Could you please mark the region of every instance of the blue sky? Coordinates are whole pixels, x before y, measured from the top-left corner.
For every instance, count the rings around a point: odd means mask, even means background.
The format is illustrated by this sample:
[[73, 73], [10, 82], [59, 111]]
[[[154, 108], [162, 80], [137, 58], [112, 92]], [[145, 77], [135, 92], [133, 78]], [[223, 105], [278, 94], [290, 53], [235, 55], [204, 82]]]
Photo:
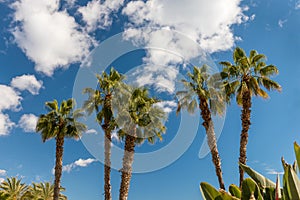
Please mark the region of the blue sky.
[[[113, 66], [130, 77], [130, 70], [139, 70], [139, 76], [134, 76], [132, 80], [153, 87], [153, 95], [159, 95], [168, 101], [162, 106], [169, 111], [168, 130], [163, 142], [151, 146], [146, 143], [139, 147], [137, 152], [150, 152], [161, 149], [171, 143], [178, 133], [180, 117], [176, 117], [174, 109], [174, 94], [176, 78], [182, 72], [183, 60], [189, 62], [198, 57], [201, 52], [206, 52], [215, 63], [225, 60], [232, 61], [232, 51], [235, 46], [240, 46], [248, 52], [253, 48], [267, 56], [267, 62], [278, 67], [280, 74], [274, 79], [282, 85], [282, 93], [270, 92], [270, 99], [264, 100], [257, 98], [253, 99], [251, 130], [249, 134], [248, 157], [248, 164], [275, 181], [274, 172], [282, 172], [280, 159], [283, 155], [288, 162], [294, 162], [293, 141], [299, 141], [300, 83], [299, 75], [300, 29], [300, 2], [296, 0], [279, 1], [275, 0], [252, 0], [248, 1], [233, 0], [220, 1], [189, 0], [185, 1], [163, 0], [130, 1], [116, 0], [107, 1], [55, 0], [22, 0], [18, 1], [0, 0], [0, 145], [1, 149], [0, 180], [8, 176], [21, 176], [25, 182], [53, 180], [52, 169], [54, 165], [55, 141], [42, 142], [39, 134], [34, 133], [34, 126], [37, 116], [45, 112], [44, 103], [55, 99], [60, 101], [74, 96], [73, 90], [79, 74], [87, 67], [84, 63], [90, 59], [89, 54], [96, 46], [103, 47], [108, 38], [120, 32], [124, 41], [143, 48], [117, 56], [121, 46], [108, 46], [107, 53], [115, 59], [109, 65], [96, 68], [100, 70]], [[145, 173], [134, 174], [131, 182], [129, 200], [178, 199], [201, 199], [198, 183], [205, 181], [218, 186], [210, 155], [200, 159], [198, 155], [205, 133], [200, 121], [196, 137], [190, 143], [189, 147], [179, 159], [161, 169]], [[65, 193], [71, 200], [93, 199], [103, 199], [103, 164], [97, 160], [100, 156], [86, 150], [92, 148], [86, 142], [67, 140], [65, 144], [62, 184], [67, 189]], [[240, 108], [233, 102], [227, 109], [218, 145], [221, 157], [225, 184], [238, 183], [238, 169], [237, 165], [240, 129]], [[113, 169], [112, 176], [113, 197], [117, 199], [120, 181], [120, 173]], [[100, 61], [107, 59], [103, 54], [95, 54]], [[115, 147], [124, 144], [114, 140]], [[186, 134], [192, 134], [192, 129], [187, 129]], [[197, 120], [197, 113], [190, 118]], [[101, 139], [101, 131], [96, 137]], [[150, 49], [146, 47], [155, 47], [160, 49]], [[152, 158], [156, 163], [159, 158]], [[153, 73], [159, 73], [149, 77]]]

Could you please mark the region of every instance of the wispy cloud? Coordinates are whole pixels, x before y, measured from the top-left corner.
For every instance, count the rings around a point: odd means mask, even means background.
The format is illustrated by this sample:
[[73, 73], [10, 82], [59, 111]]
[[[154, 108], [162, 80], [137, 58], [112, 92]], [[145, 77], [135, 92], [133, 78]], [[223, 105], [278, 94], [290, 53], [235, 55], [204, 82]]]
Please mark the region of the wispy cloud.
[[300, 9], [300, 0], [295, 3], [295, 8], [296, 10]]
[[289, 20], [286, 19], [282, 20], [281, 18], [278, 22], [279, 27], [282, 28], [283, 28], [284, 24]]
[[[79, 159], [72, 163], [67, 165], [64, 165], [62, 169], [64, 173], [65, 172], [69, 173], [74, 169], [80, 167], [86, 167], [90, 165], [91, 163], [96, 162], [96, 159], [89, 158], [87, 159], [80, 159], [82, 158]], [[53, 168], [53, 172], [54, 174], [54, 170]]]
[[89, 134], [97, 134], [97, 131], [94, 129], [89, 129], [84, 133]]
[[6, 170], [0, 169], [0, 176], [6, 176], [7, 172]]
[[284, 172], [282, 171], [278, 171], [272, 168], [268, 168], [264, 169], [267, 171], [267, 174], [274, 175], [280, 174], [284, 174]]

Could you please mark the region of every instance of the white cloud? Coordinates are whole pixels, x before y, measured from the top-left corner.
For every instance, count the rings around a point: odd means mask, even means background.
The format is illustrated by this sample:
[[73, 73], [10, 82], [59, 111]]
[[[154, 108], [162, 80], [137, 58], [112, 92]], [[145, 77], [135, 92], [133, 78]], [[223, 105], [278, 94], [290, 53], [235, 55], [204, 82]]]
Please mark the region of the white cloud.
[[19, 121], [18, 126], [24, 130], [24, 132], [35, 132], [36, 125], [37, 123], [38, 117], [33, 114], [25, 114], [23, 115], [22, 115]]
[[60, 2], [59, 0], [19, 0], [12, 4], [12, 8], [14, 9], [14, 21], [16, 25], [12, 31], [16, 42], [18, 45], [25, 53], [36, 65], [35, 67], [36, 71], [41, 72], [49, 76], [53, 74], [54, 70], [58, 68], [67, 68], [72, 63], [80, 62], [87, 55], [92, 44], [92, 40], [87, 33], [80, 31], [80, 27], [76, 22], [74, 18], [68, 14], [66, 10], [61, 11], [59, 10]]
[[0, 178], [0, 183], [4, 182], [5, 179], [4, 178]]
[[101, 2], [100, 0], [92, 0], [85, 6], [79, 8], [78, 11], [82, 15], [83, 19], [87, 26], [87, 31], [90, 32], [95, 30], [98, 28], [104, 29], [112, 25], [112, 18], [111, 14], [118, 11], [121, 6], [123, 5], [124, 1], [125, 0], [113, 0]]
[[278, 22], [279, 27], [282, 28], [283, 28], [283, 25], [289, 20], [285, 19], [285, 20], [280, 19]]
[[89, 134], [97, 134], [97, 131], [94, 129], [89, 129], [84, 133]]
[[250, 19], [242, 13], [249, 8], [242, 8], [240, 5], [240, 0], [226, 0], [222, 1], [214, 0], [210, 1], [200, 0], [190, 0], [189, 2], [178, 0], [149, 0], [145, 2], [140, 0], [129, 2], [123, 10], [123, 13], [128, 16], [131, 23], [131, 27], [149, 26], [156, 27], [171, 27], [180, 32], [186, 35], [195, 41], [198, 41], [203, 49], [209, 52], [213, 52], [222, 50], [226, 50], [230, 48], [234, 45], [234, 35], [232, 31], [231, 26], [235, 24], [240, 24]]
[[69, 7], [73, 7], [75, 4], [77, 0], [65, 0], [67, 4]]
[[177, 106], [177, 103], [174, 101], [162, 101], [155, 104], [155, 105], [162, 109], [164, 109], [162, 110], [166, 113], [169, 113], [173, 111]]
[[21, 109], [21, 103], [22, 97], [20, 97], [18, 93], [11, 87], [4, 85], [0, 85], [0, 112], [4, 110], [10, 110], [17, 111]]
[[127, 80], [132, 83], [138, 85], [139, 87], [144, 86], [153, 86], [156, 91], [159, 92], [167, 92], [171, 94], [174, 93], [174, 92], [176, 88], [174, 79], [175, 80], [176, 79], [179, 73], [179, 69], [175, 66], [169, 65], [157, 65], [153, 64], [153, 65], [148, 64], [150, 65], [145, 65], [138, 68], [132, 71], [131, 74], [127, 74]]
[[95, 159], [89, 158], [85, 160], [84, 159], [80, 159], [74, 162], [74, 163], [76, 166], [85, 167], [92, 163], [96, 161]]
[[[115, 131], [114, 130], [111, 134], [111, 139], [114, 140], [119, 141], [120, 140], [118, 136], [118, 133]], [[111, 142], [111, 144], [112, 144], [112, 143]]]
[[296, 10], [300, 9], [300, 0], [296, 2], [295, 7]]
[[4, 114], [0, 112], [0, 136], [4, 136], [9, 134], [11, 130], [15, 125], [15, 123], [11, 121], [8, 115], [6, 114]]
[[[249, 8], [240, 6], [241, 0], [226, 0], [222, 1], [214, 0], [209, 1], [203, 0], [191, 0], [187, 1], [177, 0], [150, 0], [144, 1], [138, 0], [136, 1], [130, 1], [122, 11], [124, 15], [128, 16], [129, 22], [126, 27], [123, 35], [124, 39], [131, 41], [136, 45], [141, 46], [148, 47], [146, 56], [144, 59], [144, 63], [150, 66], [146, 71], [137, 77], [137, 82], [141, 84], [152, 84], [160, 91], [174, 92], [175, 88], [175, 80], [178, 74], [178, 64], [183, 64], [197, 58], [203, 59], [204, 52], [210, 53], [227, 50], [233, 47], [236, 41], [241, 41], [240, 37], [234, 35], [232, 26], [244, 23], [255, 19], [255, 14], [249, 17], [244, 14]], [[164, 73], [156, 74], [163, 69]], [[156, 47], [156, 49], [151, 49], [151, 47]]]
[[34, 75], [27, 75], [23, 74], [25, 75], [14, 77], [11, 82], [11, 86], [21, 91], [28, 90], [32, 95], [36, 95], [39, 94], [39, 90], [42, 88], [43, 82], [39, 80], [38, 81]]
[[284, 174], [284, 172], [280, 171], [276, 171], [275, 169], [271, 168], [267, 168], [265, 169], [267, 172], [267, 174], [274, 175], [280, 174]]
[[7, 171], [6, 170], [0, 169], [0, 176], [6, 176]]
[[92, 163], [97, 161], [96, 160], [96, 159], [89, 158], [87, 159], [80, 159], [82, 158], [79, 159], [73, 163], [66, 165], [63, 166], [62, 170], [65, 172], [70, 173], [74, 168], [79, 167], [86, 167]]

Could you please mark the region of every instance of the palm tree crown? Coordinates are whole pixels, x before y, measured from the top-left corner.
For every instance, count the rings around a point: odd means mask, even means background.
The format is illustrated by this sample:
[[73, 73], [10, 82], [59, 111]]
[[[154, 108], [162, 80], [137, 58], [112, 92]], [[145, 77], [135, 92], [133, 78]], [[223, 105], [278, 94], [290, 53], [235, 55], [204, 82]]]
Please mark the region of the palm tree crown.
[[26, 193], [28, 189], [28, 187], [26, 184], [22, 183], [21, 184], [21, 179], [17, 179], [16, 177], [11, 177], [13, 178], [7, 178], [6, 180], [2, 182], [0, 186], [0, 190], [1, 196], [3, 196], [8, 200], [20, 200], [24, 198]]
[[59, 107], [57, 100], [50, 102], [45, 102], [46, 108], [49, 112], [45, 114], [40, 115], [37, 123], [36, 130], [37, 132], [41, 132], [41, 135], [43, 142], [50, 139], [55, 138], [60, 134], [64, 136], [64, 137], [78, 139], [80, 138], [82, 132], [85, 131], [86, 127], [84, 124], [76, 120], [84, 115], [81, 112], [81, 110], [77, 110], [73, 111], [75, 105], [75, 101], [72, 99], [68, 99], [67, 101], [63, 101]]
[[234, 64], [227, 61], [219, 63], [224, 66], [221, 75], [224, 80], [224, 84], [225, 90], [229, 98], [235, 95], [238, 105], [242, 105], [242, 97], [244, 92], [249, 91], [251, 96], [259, 96], [265, 98], [269, 97], [266, 91], [262, 87], [266, 88], [268, 91], [273, 90], [281, 91], [281, 86], [275, 81], [271, 80], [271, 76], [279, 74], [279, 72], [276, 66], [272, 65], [265, 64], [266, 56], [262, 54], [258, 54], [257, 51], [253, 50], [250, 51], [249, 57], [247, 57], [245, 51], [238, 47], [234, 50], [233, 56]]

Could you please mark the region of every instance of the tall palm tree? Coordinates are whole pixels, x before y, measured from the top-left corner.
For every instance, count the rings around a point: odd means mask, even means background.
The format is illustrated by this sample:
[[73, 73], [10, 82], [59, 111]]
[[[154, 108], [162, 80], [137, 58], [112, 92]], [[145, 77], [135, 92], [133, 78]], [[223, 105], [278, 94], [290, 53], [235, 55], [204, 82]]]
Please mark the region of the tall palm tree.
[[187, 108], [188, 112], [193, 113], [199, 104], [199, 107], [203, 121], [202, 125], [203, 125], [206, 131], [208, 145], [210, 149], [212, 156], [212, 160], [215, 167], [216, 174], [218, 178], [219, 185], [221, 189], [225, 189], [224, 182], [222, 176], [221, 161], [218, 150], [217, 145], [214, 127], [213, 121], [211, 117], [212, 114], [217, 114], [222, 115], [224, 110], [224, 95], [222, 95], [222, 91], [216, 83], [220, 82], [216, 75], [209, 75], [209, 68], [206, 64], [201, 67], [194, 67], [192, 72], [188, 72], [188, 80], [182, 80], [186, 90], [177, 92], [178, 101], [177, 115], [182, 108]]
[[25, 195], [28, 190], [28, 186], [26, 184], [22, 183], [21, 184], [21, 179], [17, 179], [16, 177], [11, 177], [13, 178], [8, 178], [4, 181], [2, 182], [0, 186], [1, 196], [3, 196], [4, 199], [11, 200], [21, 200], [25, 198]]
[[73, 99], [63, 100], [59, 107], [57, 100], [50, 102], [45, 103], [46, 107], [49, 112], [45, 114], [40, 115], [36, 127], [36, 131], [41, 133], [42, 141], [44, 142], [50, 139], [55, 138], [56, 142], [56, 157], [55, 170], [54, 191], [54, 195], [53, 200], [59, 200], [60, 188], [61, 188], [60, 183], [62, 172], [62, 163], [64, 146], [64, 142], [65, 138], [69, 138], [78, 139], [80, 138], [82, 132], [86, 130], [86, 126], [78, 121], [76, 120], [83, 115], [80, 110], [74, 110], [75, 105], [75, 101]]
[[[240, 151], [239, 162], [246, 165], [246, 149], [248, 141], [248, 133], [251, 123], [250, 119], [251, 111], [251, 102], [252, 96], [259, 96], [263, 98], [267, 98], [269, 97], [266, 91], [262, 89], [263, 87], [269, 91], [274, 90], [281, 91], [281, 87], [278, 83], [271, 79], [271, 77], [279, 73], [277, 67], [273, 65], [267, 65], [265, 62], [266, 56], [262, 54], [258, 54], [256, 50], [251, 50], [248, 58], [243, 49], [237, 47], [233, 53], [233, 64], [229, 62], [225, 61], [220, 63], [224, 66], [221, 75], [224, 80], [224, 84], [225, 90], [228, 95], [228, 102], [235, 94], [237, 104], [242, 106], [242, 112], [241, 117], [242, 125], [242, 129], [240, 137]], [[239, 167], [240, 179], [240, 187], [244, 177], [244, 171]]]
[[94, 90], [90, 88], [86, 88], [83, 92], [88, 94], [89, 96], [88, 100], [84, 102], [83, 108], [90, 114], [95, 110], [97, 113], [97, 120], [100, 125], [104, 131], [105, 135], [104, 140], [104, 147], [105, 151], [104, 153], [105, 157], [104, 176], [104, 182], [105, 200], [112, 200], [111, 193], [111, 185], [110, 181], [111, 167], [111, 132], [115, 129], [114, 118], [112, 108], [112, 101], [113, 95], [115, 88], [119, 86], [124, 77], [124, 76], [120, 74], [113, 68], [111, 68], [110, 73], [103, 72], [101, 75], [97, 75], [98, 83], [98, 89]]
[[166, 132], [166, 128], [163, 124], [163, 120], [166, 120], [166, 115], [161, 108], [154, 105], [160, 101], [156, 99], [149, 97], [148, 90], [140, 88], [129, 88], [129, 92], [127, 96], [122, 93], [122, 100], [118, 103], [122, 103], [120, 109], [118, 110], [117, 123], [120, 128], [118, 132], [120, 138], [125, 140], [124, 154], [123, 161], [120, 190], [119, 197], [120, 200], [127, 200], [132, 172], [132, 166], [134, 158], [134, 153], [136, 144], [142, 144], [146, 140], [151, 143], [155, 142], [156, 138], [162, 139], [162, 134]]

